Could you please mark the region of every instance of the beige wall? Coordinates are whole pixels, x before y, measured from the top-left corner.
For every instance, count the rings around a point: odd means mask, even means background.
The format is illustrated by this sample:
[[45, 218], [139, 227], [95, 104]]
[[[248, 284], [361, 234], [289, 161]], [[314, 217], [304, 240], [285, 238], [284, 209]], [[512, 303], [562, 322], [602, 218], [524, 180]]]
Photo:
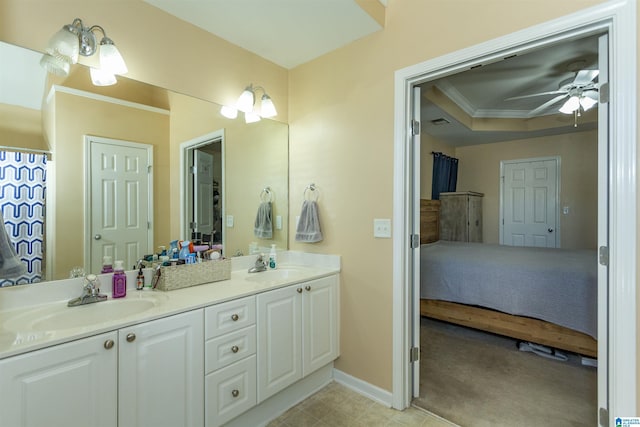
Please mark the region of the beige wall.
[[[167, 188], [169, 178], [160, 172], [168, 166], [169, 140], [169, 115], [142, 110], [64, 93], [56, 92], [55, 99], [55, 136], [51, 142], [54, 155], [49, 167], [50, 173], [55, 175], [55, 193], [53, 197], [55, 202], [56, 218], [52, 228], [46, 235], [54, 235], [53, 251], [54, 261], [52, 267], [53, 279], [67, 278], [72, 267], [83, 265], [84, 235], [84, 163], [85, 147], [84, 136], [89, 135], [154, 145], [154, 185], [156, 189]], [[154, 204], [155, 220], [154, 241], [169, 242], [169, 192], [155, 191]]]
[[49, 149], [43, 137], [41, 115], [41, 111], [7, 104], [0, 104], [0, 145], [32, 149], [45, 150]]
[[456, 158], [460, 158], [457, 191], [475, 191], [484, 193], [483, 204], [483, 235], [485, 243], [499, 243], [500, 166], [500, 162], [504, 160], [525, 159], [560, 156], [561, 171], [560, 182], [560, 207], [569, 206], [569, 214], [560, 216], [561, 247], [566, 248], [584, 248], [595, 249], [597, 245], [597, 131], [590, 131], [565, 135], [463, 147], [458, 147], [455, 151]]
[[595, 1], [561, 2], [546, 0], [526, 0], [514, 2], [501, 0], [459, 1], [389, 0], [385, 29], [292, 70], [290, 74], [290, 116], [291, 162], [290, 179], [292, 208], [300, 204], [302, 188], [310, 182], [315, 182], [321, 189], [320, 216], [325, 236], [324, 242], [312, 245], [291, 242], [291, 249], [342, 254], [341, 358], [337, 362], [338, 369], [387, 390], [392, 389], [392, 240], [373, 238], [372, 224], [373, 218], [392, 218], [393, 180], [394, 72], [399, 69], [561, 16], [599, 2]]

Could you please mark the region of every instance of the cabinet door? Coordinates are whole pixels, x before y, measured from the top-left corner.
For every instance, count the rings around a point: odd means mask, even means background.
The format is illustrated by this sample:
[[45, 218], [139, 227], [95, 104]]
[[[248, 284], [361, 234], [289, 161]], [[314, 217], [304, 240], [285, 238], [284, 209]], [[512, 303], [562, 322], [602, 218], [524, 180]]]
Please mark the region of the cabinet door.
[[64, 427], [80, 425], [106, 427], [117, 427], [117, 346], [113, 345], [117, 340], [117, 334], [113, 332], [95, 336], [5, 359], [0, 361], [0, 425], [15, 427]]
[[302, 335], [303, 339], [303, 376], [307, 375], [337, 358], [339, 353], [337, 276], [332, 276], [310, 281], [304, 284], [304, 293], [302, 315], [303, 330]]
[[202, 426], [204, 422], [204, 355], [203, 310], [195, 310], [189, 312], [121, 329], [118, 334], [120, 342], [118, 415], [119, 427], [138, 426], [168, 427], [183, 426]]
[[258, 404], [262, 401], [300, 379], [302, 375], [301, 362], [301, 326], [302, 286], [294, 285], [257, 295], [257, 323], [258, 331], [257, 335], [258, 369]]

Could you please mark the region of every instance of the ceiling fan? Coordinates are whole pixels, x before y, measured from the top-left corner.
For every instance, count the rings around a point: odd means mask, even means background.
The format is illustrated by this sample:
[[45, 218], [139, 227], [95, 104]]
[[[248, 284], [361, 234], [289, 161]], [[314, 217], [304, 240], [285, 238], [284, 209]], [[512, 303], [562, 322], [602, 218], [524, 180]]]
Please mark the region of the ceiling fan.
[[554, 91], [544, 92], [507, 98], [506, 101], [540, 96], [553, 95], [557, 95], [531, 111], [530, 116], [534, 117], [539, 115], [563, 100], [565, 101], [559, 111], [566, 114], [574, 114], [579, 116], [581, 107], [585, 111], [597, 104], [599, 84], [594, 80], [598, 77], [599, 70], [582, 69], [577, 71], [574, 77], [561, 81], [558, 90]]

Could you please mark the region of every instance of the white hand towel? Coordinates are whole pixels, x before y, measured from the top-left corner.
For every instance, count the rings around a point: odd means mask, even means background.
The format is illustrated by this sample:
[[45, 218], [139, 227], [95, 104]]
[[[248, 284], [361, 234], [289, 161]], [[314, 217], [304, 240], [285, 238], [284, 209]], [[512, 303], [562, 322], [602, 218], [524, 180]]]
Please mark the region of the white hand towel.
[[295, 240], [301, 242], [313, 243], [323, 240], [322, 231], [321, 233], [318, 211], [318, 206], [316, 202], [311, 200], [304, 200], [299, 220], [298, 222]]
[[15, 278], [26, 273], [26, 266], [21, 261], [17, 254], [15, 249], [5, 228], [1, 211], [0, 214], [0, 279], [6, 279]]
[[262, 202], [259, 206], [256, 217], [254, 228], [254, 235], [259, 238], [264, 239], [272, 239], [273, 235], [272, 210], [271, 202]]

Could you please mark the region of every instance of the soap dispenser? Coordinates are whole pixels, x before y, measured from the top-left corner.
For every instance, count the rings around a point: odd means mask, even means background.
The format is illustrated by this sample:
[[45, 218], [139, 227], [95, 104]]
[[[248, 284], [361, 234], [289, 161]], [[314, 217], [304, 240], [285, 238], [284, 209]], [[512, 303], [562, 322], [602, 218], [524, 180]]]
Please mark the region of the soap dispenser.
[[276, 257], [276, 245], [272, 243], [269, 255], [269, 268], [272, 269], [276, 269], [277, 264]]
[[115, 267], [112, 279], [112, 298], [121, 298], [126, 296], [126, 275], [124, 271], [122, 259], [115, 261]]

